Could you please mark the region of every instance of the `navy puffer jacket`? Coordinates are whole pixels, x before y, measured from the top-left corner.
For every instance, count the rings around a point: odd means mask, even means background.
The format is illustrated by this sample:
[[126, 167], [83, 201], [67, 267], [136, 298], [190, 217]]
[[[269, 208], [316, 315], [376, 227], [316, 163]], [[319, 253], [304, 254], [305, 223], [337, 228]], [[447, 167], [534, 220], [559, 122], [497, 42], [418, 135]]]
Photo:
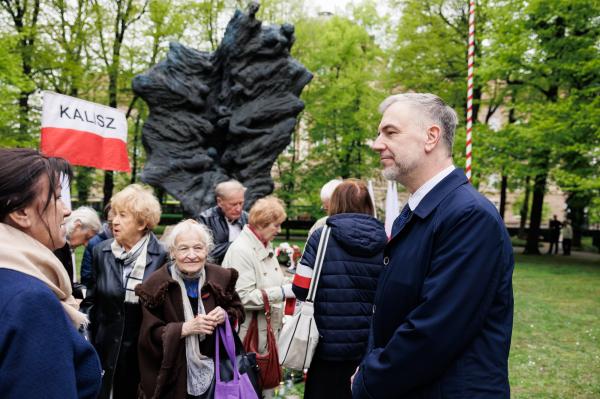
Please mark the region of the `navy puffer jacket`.
[[[366, 349], [375, 291], [380, 273], [383, 267], [383, 252], [387, 239], [383, 224], [376, 219], [364, 214], [345, 213], [331, 216], [327, 220], [331, 232], [315, 300], [315, 319], [321, 336], [315, 355], [321, 359], [333, 361], [345, 361], [361, 359]], [[318, 246], [323, 227], [311, 234], [307, 243], [294, 280], [293, 290], [299, 300], [305, 300], [307, 295]]]

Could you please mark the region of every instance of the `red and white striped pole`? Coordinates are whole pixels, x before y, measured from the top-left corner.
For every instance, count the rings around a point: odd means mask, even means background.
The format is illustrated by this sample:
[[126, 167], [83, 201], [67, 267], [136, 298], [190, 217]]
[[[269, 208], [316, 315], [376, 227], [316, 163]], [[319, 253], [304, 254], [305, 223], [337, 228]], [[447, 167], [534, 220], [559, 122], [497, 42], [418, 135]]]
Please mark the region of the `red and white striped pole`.
[[472, 137], [473, 115], [473, 98], [474, 76], [475, 37], [475, 0], [469, 0], [469, 24], [468, 47], [468, 79], [467, 102], [467, 113], [466, 136], [466, 167], [465, 169], [467, 178], [471, 181], [472, 172], [471, 168], [472, 162]]

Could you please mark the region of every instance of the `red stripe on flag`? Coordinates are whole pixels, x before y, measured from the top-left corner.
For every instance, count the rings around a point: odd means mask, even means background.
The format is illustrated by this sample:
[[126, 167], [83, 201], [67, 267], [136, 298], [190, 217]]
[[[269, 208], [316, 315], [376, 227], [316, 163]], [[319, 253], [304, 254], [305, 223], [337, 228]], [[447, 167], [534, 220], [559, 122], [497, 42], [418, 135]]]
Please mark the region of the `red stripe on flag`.
[[294, 274], [293, 284], [301, 288], [308, 289], [309, 289], [311, 280], [313, 278], [309, 277], [305, 277], [298, 275], [300, 274]]
[[126, 143], [120, 139], [110, 138], [104, 138], [96, 134], [78, 130], [59, 128], [45, 127], [41, 129], [41, 150], [45, 155], [60, 157], [64, 158], [74, 165], [93, 167], [100, 169], [129, 172], [130, 168]]

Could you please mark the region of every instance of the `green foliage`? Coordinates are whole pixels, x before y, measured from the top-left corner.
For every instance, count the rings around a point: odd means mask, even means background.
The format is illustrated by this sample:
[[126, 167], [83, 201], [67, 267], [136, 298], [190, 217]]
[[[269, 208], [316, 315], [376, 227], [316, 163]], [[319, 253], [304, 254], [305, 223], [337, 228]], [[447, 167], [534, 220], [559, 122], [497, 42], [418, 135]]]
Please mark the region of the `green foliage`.
[[[257, 14], [257, 18], [265, 23], [273, 23], [277, 24], [288, 23], [296, 23], [305, 17], [305, 0], [260, 0], [260, 8]], [[238, 5], [237, 7], [245, 10], [246, 4], [242, 5]]]
[[77, 190], [79, 204], [83, 204], [87, 203], [90, 194], [90, 190], [92, 185], [94, 181], [94, 169], [88, 167], [76, 166], [74, 169], [74, 176], [75, 174], [74, 185]]
[[591, 226], [590, 227], [594, 226], [597, 227], [600, 223], [600, 197], [595, 197], [591, 200], [590, 205], [590, 207], [588, 215], [589, 215], [589, 222]]
[[465, 115], [466, 93], [466, 54], [468, 25], [467, 12], [468, 2], [455, 0], [434, 0], [430, 1], [409, 0], [392, 2], [393, 7], [402, 9], [402, 15], [397, 29], [394, 47], [391, 51], [392, 71], [389, 77], [389, 86], [401, 91], [434, 92], [459, 111], [459, 115]]
[[[575, 215], [574, 229], [580, 229], [584, 210], [591, 198], [599, 193], [597, 182], [599, 172], [597, 156], [600, 114], [597, 101], [598, 87], [600, 80], [597, 43], [600, 38], [600, 25], [591, 16], [600, 13], [600, 6], [597, 2], [586, 0], [573, 1], [561, 0], [551, 2], [541, 1], [510, 0], [501, 2], [489, 2], [490, 26], [483, 57], [482, 75], [499, 94], [497, 98], [504, 97], [508, 112], [509, 125], [501, 129], [509, 147], [503, 145], [501, 136], [491, 137], [487, 147], [509, 148], [495, 159], [503, 173], [520, 180], [527, 175], [534, 177], [538, 193], [550, 178], [573, 199], [576, 194], [577, 200], [568, 200], [570, 215]], [[541, 214], [543, 197], [538, 195], [531, 212], [531, 226], [537, 225], [543, 218]], [[535, 247], [536, 236], [531, 234], [531, 248]]]
[[[299, 150], [296, 143], [291, 146], [288, 152], [283, 154], [277, 164], [281, 171], [282, 189], [278, 193], [289, 204], [293, 201], [295, 205], [312, 205], [312, 214], [316, 215], [320, 206], [319, 191], [322, 185], [332, 178], [363, 177], [371, 174], [376, 166], [376, 154], [369, 148], [369, 142], [374, 136], [379, 117], [376, 107], [384, 95], [380, 77], [384, 72], [383, 53], [363, 26], [347, 18], [335, 16], [330, 18], [319, 18], [302, 20], [296, 25], [297, 39], [293, 53], [314, 75], [312, 82], [305, 88], [302, 97], [307, 105], [296, 133], [311, 146], [308, 155], [300, 161], [295, 155]], [[290, 187], [302, 188], [302, 190], [290, 191]]]
[[36, 142], [29, 137], [22, 137], [19, 134], [17, 114], [18, 114], [18, 96], [21, 88], [27, 88], [29, 81], [23, 77], [20, 62], [20, 58], [15, 54], [16, 48], [17, 36], [8, 34], [4, 36], [0, 36], [0, 52], [8, 56], [0, 57], [0, 147], [30, 147], [35, 146]]
[[224, 0], [201, 0], [203, 1], [189, 2], [184, 6], [184, 12], [187, 13], [189, 22], [197, 23], [202, 28], [199, 33], [202, 40], [210, 46], [206, 50], [215, 50], [220, 42], [220, 33], [218, 26], [219, 18], [225, 9], [226, 4]]
[[[297, 39], [292, 53], [314, 73], [314, 79], [302, 94], [306, 105], [290, 145], [275, 164], [277, 194], [289, 205], [305, 208], [290, 211], [292, 216], [302, 213], [320, 214], [319, 189], [324, 182], [335, 177], [368, 177], [378, 172], [377, 157], [369, 147], [378, 123], [377, 104], [391, 91], [429, 91], [442, 96], [465, 118], [468, 2], [460, 0], [390, 0], [386, 3], [395, 15], [380, 16], [376, 1], [365, 1], [346, 8], [345, 16], [307, 17], [310, 4], [304, 1], [263, 0], [257, 17], [267, 23], [294, 22]], [[600, 59], [598, 49], [600, 4], [592, 0], [481, 0], [477, 2], [475, 110], [479, 118], [474, 128], [473, 168], [475, 185], [493, 175], [509, 176], [509, 189], [522, 188], [525, 177], [546, 176], [573, 198], [572, 205], [593, 211], [592, 200], [600, 194], [598, 161], [600, 144]], [[137, 179], [145, 157], [140, 145], [141, 127], [148, 115], [144, 102], [134, 100], [130, 85], [132, 77], [155, 64], [166, 52], [170, 40], [178, 40], [198, 49], [211, 50], [217, 46], [229, 16], [236, 7], [245, 9], [248, 3], [237, 0], [27, 0], [0, 4], [0, 146], [39, 147], [39, 91], [48, 89], [97, 102], [112, 104], [129, 111], [129, 157], [136, 160], [136, 174], [114, 174], [117, 188]], [[88, 196], [88, 187], [101, 187], [101, 175], [78, 167], [76, 187], [82, 187], [81, 197]], [[462, 123], [457, 130], [454, 149], [455, 164], [464, 165], [465, 132]], [[392, 17], [401, 14], [396, 24]]]

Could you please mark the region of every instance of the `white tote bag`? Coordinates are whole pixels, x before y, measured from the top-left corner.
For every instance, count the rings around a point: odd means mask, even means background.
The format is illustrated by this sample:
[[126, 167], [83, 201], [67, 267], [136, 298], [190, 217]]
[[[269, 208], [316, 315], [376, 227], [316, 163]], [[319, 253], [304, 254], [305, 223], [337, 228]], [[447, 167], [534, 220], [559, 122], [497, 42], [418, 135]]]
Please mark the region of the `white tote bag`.
[[299, 370], [309, 368], [311, 361], [319, 340], [319, 334], [314, 317], [314, 299], [320, 276], [324, 257], [330, 232], [330, 228], [325, 224], [320, 239], [313, 271], [313, 275], [306, 300], [300, 306], [300, 311], [284, 324], [279, 336], [278, 349], [280, 364], [284, 367]]

